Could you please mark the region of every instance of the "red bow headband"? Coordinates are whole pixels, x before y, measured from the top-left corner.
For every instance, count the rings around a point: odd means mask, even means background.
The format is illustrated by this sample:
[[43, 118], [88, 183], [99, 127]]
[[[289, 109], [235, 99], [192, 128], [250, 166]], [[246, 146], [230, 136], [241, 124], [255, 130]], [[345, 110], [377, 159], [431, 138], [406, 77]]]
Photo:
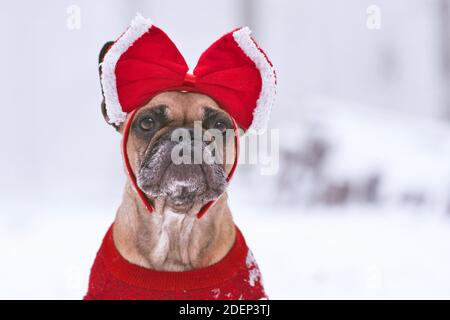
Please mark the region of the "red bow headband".
[[[149, 20], [138, 14], [128, 29], [114, 42], [105, 55], [101, 67], [101, 80], [109, 122], [118, 125], [125, 122], [128, 113], [132, 113], [124, 126], [122, 146], [126, 170], [135, 189], [149, 213], [153, 212], [153, 206], [138, 186], [127, 155], [127, 143], [130, 126], [134, 116], [139, 108], [160, 92], [183, 90], [202, 93], [211, 97], [226, 111], [231, 115], [234, 123], [236, 156], [233, 166], [227, 178], [228, 183], [236, 169], [239, 153], [239, 140], [236, 122], [243, 128], [257, 130], [265, 129], [275, 96], [276, 76], [270, 61], [250, 36], [250, 30], [246, 28], [238, 29], [225, 35], [208, 48], [201, 56], [192, 74], [188, 73], [189, 69], [183, 57], [173, 43], [163, 31], [151, 24]], [[211, 201], [202, 207], [196, 217], [201, 218], [216, 201]]]
[[227, 112], [235, 119], [239, 126], [246, 130], [251, 129], [258, 130], [265, 129], [274, 100], [276, 85], [276, 76], [272, 65], [265, 54], [250, 36], [250, 31], [247, 27], [238, 29], [226, 34], [210, 46], [201, 56], [192, 74], [188, 72], [189, 68], [183, 57], [174, 44], [162, 30], [152, 25], [151, 21], [138, 14], [127, 30], [111, 45], [105, 56], [101, 66], [102, 73], [101, 80], [105, 98], [107, 114], [110, 122], [118, 125], [124, 122], [128, 113], [144, 105], [156, 95], [165, 91], [178, 91], [183, 90], [202, 93], [211, 97]]

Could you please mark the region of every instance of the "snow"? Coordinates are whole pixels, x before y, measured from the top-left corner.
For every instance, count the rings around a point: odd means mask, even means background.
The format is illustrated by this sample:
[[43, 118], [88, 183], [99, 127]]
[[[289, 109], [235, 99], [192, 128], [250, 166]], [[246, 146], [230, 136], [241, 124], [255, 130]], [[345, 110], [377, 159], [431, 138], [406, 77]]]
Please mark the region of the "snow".
[[[286, 186], [282, 193], [297, 199], [298, 203], [320, 202], [332, 186], [348, 186], [350, 190], [350, 197], [362, 199], [365, 190], [371, 181], [376, 181], [375, 197], [382, 203], [412, 202], [445, 211], [450, 207], [450, 127], [447, 121], [434, 117], [416, 114], [409, 114], [396, 110], [321, 97], [311, 97], [301, 103], [289, 121], [284, 120], [279, 124], [281, 141], [280, 173], [272, 179], [278, 181], [271, 190], [272, 195], [276, 195], [280, 186]], [[253, 174], [252, 179], [256, 188], [262, 184], [267, 189], [267, 184], [259, 177]], [[321, 156], [317, 156], [317, 148], [321, 148]]]
[[[418, 210], [413, 211], [397, 208], [362, 207], [310, 208], [279, 208], [242, 206], [230, 199], [235, 218], [258, 262], [267, 292], [271, 299], [354, 298], [450, 298], [450, 220], [446, 217], [432, 214]], [[114, 215], [110, 213], [36, 214], [23, 225], [17, 227], [5, 220], [0, 223], [0, 250], [2, 257], [0, 268], [0, 299], [20, 298], [29, 299], [80, 299], [86, 291], [90, 268], [101, 241]]]
[[260, 267], [266, 289], [270, 299], [372, 299], [450, 298], [450, 276], [448, 272], [450, 265], [450, 217], [438, 217], [427, 212], [409, 212], [398, 208], [356, 207], [318, 208], [284, 208], [261, 209], [250, 215], [251, 208], [244, 210], [234, 210], [236, 219], [254, 253]]
[[401, 112], [357, 104], [347, 101], [316, 99], [306, 108], [304, 124], [310, 130], [312, 125], [317, 127], [317, 134], [327, 138], [335, 151], [333, 155], [333, 162], [329, 164], [327, 170], [337, 178], [358, 177], [379, 171], [389, 177], [389, 188], [394, 189], [407, 187], [414, 188], [440, 184], [444, 178], [450, 182], [450, 129], [447, 121], [420, 115], [407, 114]]
[[214, 298], [215, 298], [219, 297], [220, 293], [220, 289], [218, 288], [216, 288], [212, 290], [211, 293]]
[[257, 267], [257, 263], [250, 249], [249, 251], [246, 258], [246, 265], [249, 271], [249, 277], [248, 281], [251, 287], [252, 286], [253, 287], [260, 280], [261, 276], [260, 270]]

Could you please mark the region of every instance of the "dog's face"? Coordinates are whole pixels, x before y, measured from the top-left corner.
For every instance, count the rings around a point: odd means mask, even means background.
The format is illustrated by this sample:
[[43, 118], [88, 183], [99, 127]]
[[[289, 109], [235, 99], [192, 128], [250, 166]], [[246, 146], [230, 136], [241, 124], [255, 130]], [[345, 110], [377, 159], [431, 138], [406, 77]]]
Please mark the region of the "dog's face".
[[[226, 178], [231, 169], [235, 154], [233, 127], [233, 123], [228, 114], [221, 110], [215, 101], [208, 96], [198, 93], [173, 91], [161, 93], [156, 96], [137, 112], [131, 124], [128, 138], [127, 149], [128, 156], [139, 187], [154, 204], [155, 208], [162, 212], [169, 210], [173, 212], [195, 215], [206, 202], [217, 198], [225, 191], [227, 183]], [[124, 128], [120, 127], [119, 132]]]

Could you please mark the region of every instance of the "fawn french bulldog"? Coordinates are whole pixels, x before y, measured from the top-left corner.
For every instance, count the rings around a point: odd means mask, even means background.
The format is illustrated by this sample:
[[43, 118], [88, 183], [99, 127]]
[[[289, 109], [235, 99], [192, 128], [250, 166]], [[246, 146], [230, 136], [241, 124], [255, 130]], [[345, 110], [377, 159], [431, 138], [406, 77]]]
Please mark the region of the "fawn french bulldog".
[[127, 30], [115, 41], [105, 44], [100, 54], [100, 73], [103, 95], [102, 110], [105, 118], [122, 136], [122, 153], [128, 177], [122, 200], [111, 228], [107, 232], [92, 268], [86, 299], [266, 299], [259, 269], [239, 229], [235, 226], [227, 200], [226, 189], [236, 167], [239, 149], [238, 128], [245, 130], [260, 129], [266, 122], [275, 94], [275, 73], [266, 56], [250, 36], [248, 28], [237, 29], [223, 36], [203, 53], [193, 73], [189, 73], [184, 59], [167, 35], [148, 20], [138, 15]]

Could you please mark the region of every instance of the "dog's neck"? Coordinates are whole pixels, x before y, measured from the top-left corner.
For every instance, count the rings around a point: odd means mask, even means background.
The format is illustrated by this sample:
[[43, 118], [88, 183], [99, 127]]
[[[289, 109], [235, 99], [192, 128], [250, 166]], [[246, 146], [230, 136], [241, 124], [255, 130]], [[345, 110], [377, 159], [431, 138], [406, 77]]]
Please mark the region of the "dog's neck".
[[227, 204], [226, 193], [208, 211], [200, 220], [194, 215], [174, 213], [169, 210], [157, 207], [153, 213], [149, 214], [128, 182], [126, 187], [122, 203], [118, 210], [113, 229], [113, 236], [116, 247], [122, 256], [131, 263], [144, 267], [162, 271], [186, 271], [211, 265], [222, 259], [229, 251], [234, 243], [235, 235], [235, 229], [230, 210]]

